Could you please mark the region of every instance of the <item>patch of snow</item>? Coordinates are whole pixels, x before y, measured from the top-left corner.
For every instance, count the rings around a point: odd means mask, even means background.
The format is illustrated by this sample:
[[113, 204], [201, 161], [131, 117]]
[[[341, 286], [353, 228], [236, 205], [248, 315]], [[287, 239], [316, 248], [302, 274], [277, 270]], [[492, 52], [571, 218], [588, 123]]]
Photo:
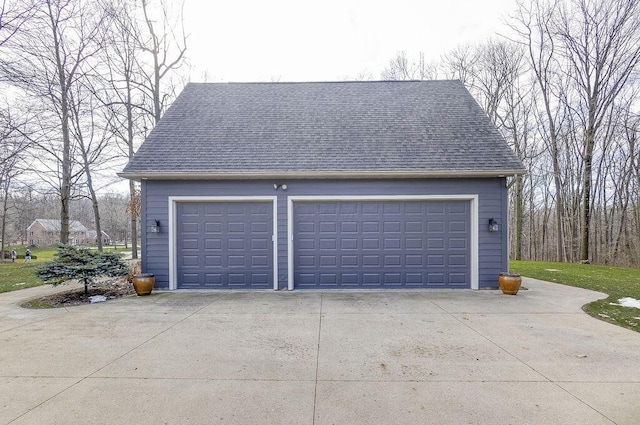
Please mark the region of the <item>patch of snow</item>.
[[92, 303], [96, 303], [103, 302], [107, 301], [107, 297], [103, 295], [97, 295], [89, 297], [90, 302]]
[[606, 314], [602, 313], [598, 313], [598, 316], [605, 318], [610, 318], [610, 316]]
[[624, 298], [618, 299], [618, 303], [610, 303], [608, 304], [613, 305], [625, 307], [636, 308], [640, 309], [640, 300], [635, 299], [630, 297], [626, 297]]
[[12, 286], [17, 286], [26, 285], [26, 282], [20, 282], [22, 283], [17, 283]]
[[562, 270], [556, 269], [545, 269], [546, 271], [553, 272], [559, 272]]

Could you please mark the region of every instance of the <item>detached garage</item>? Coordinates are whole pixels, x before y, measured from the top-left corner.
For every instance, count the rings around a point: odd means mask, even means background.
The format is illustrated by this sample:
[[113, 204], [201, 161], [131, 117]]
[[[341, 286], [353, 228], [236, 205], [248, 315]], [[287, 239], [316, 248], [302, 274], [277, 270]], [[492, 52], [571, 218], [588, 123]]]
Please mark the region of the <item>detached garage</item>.
[[459, 81], [425, 81], [417, 82], [257, 83], [188, 84], [120, 175], [141, 182], [143, 271], [155, 274], [157, 289], [243, 289], [472, 288], [496, 287], [496, 276], [507, 269], [507, 177], [525, 172], [522, 166], [488, 118]]

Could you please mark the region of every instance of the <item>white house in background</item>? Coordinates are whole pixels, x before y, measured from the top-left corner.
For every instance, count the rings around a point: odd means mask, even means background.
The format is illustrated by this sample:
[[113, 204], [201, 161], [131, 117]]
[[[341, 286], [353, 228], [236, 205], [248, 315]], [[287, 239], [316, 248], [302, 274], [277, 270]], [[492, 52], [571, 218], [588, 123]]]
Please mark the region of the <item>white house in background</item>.
[[[97, 246], [97, 231], [95, 230], [89, 230], [86, 232], [87, 242], [89, 244], [96, 244]], [[111, 239], [109, 235], [105, 232], [101, 230], [102, 236], [102, 241], [104, 245], [108, 245], [111, 243]]]

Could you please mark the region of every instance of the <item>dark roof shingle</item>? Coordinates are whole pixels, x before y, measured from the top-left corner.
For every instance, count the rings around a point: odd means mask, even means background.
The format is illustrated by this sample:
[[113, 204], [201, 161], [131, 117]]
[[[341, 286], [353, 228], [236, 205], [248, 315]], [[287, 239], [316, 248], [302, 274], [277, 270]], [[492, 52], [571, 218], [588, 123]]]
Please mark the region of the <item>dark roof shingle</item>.
[[120, 175], [131, 178], [202, 178], [278, 176], [320, 177], [357, 176], [504, 175], [524, 172], [523, 166], [476, 102], [459, 81], [398, 81], [393, 82], [275, 83], [189, 83], [150, 134]]

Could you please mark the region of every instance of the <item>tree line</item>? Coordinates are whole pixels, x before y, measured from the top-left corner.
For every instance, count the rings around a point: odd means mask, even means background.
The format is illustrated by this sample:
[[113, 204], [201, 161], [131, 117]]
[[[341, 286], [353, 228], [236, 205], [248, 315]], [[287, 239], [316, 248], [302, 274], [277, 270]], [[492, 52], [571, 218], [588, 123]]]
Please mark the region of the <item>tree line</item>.
[[[115, 174], [133, 154], [148, 130], [154, 126], [181, 85], [179, 69], [185, 63], [186, 37], [182, 24], [182, 4], [159, 0], [0, 0], [0, 138], [2, 142], [0, 153], [0, 186], [2, 213], [1, 240], [4, 251], [8, 219], [16, 215], [18, 202], [25, 193], [35, 192], [42, 198], [53, 194], [57, 202], [61, 223], [60, 242], [68, 243], [72, 202], [79, 199], [90, 200], [93, 226], [99, 236], [103, 226], [104, 204], [109, 205], [109, 199], [97, 195], [103, 187], [114, 180]], [[129, 218], [129, 236], [134, 255], [137, 251], [137, 218], [132, 213]], [[130, 196], [135, 197], [137, 186], [131, 180], [129, 188]], [[102, 238], [98, 238], [98, 249], [102, 250]]]
[[390, 61], [380, 76], [389, 80], [450, 78], [462, 81], [498, 128], [528, 170], [526, 175], [515, 177], [510, 183], [510, 258], [517, 259], [594, 262], [604, 264], [640, 266], [640, 147], [637, 140], [640, 123], [638, 91], [640, 87], [640, 0], [518, 0], [515, 5], [515, 10], [505, 21], [504, 31], [500, 37], [456, 48], [435, 61], [426, 61], [423, 53], [412, 58], [403, 51]]

